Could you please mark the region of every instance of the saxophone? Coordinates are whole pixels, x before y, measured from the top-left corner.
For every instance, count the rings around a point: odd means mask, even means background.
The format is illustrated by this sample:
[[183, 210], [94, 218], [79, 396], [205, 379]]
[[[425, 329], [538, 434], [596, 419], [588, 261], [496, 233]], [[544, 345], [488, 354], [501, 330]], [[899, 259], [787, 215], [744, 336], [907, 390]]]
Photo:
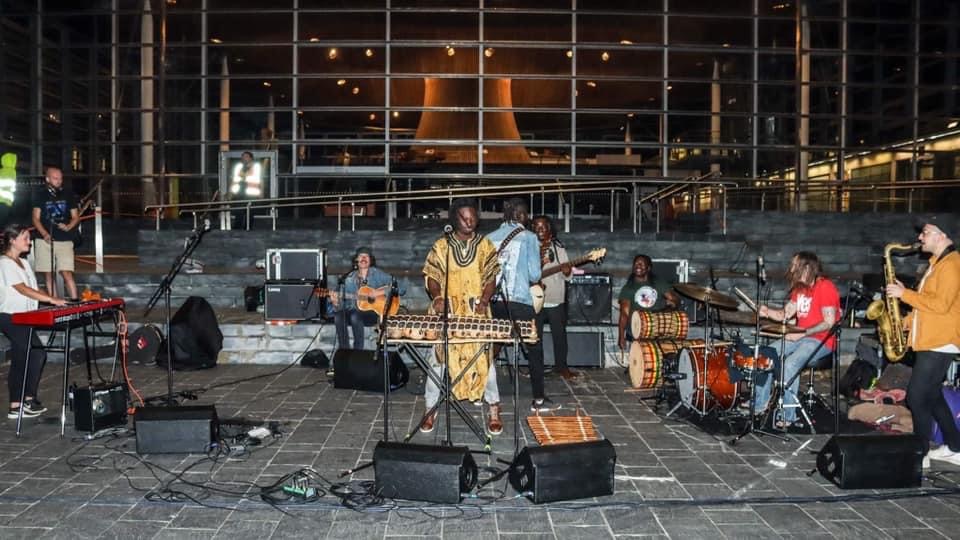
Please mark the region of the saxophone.
[[[907, 352], [907, 341], [901, 318], [899, 299], [888, 296], [884, 293], [881, 299], [873, 301], [866, 310], [866, 315], [868, 319], [876, 321], [878, 334], [881, 343], [886, 357], [889, 362], [899, 362]], [[920, 247], [920, 243], [908, 244], [889, 243], [884, 247], [884, 277], [887, 284], [894, 283], [896, 279], [895, 269], [891, 259], [891, 252], [896, 251], [906, 252], [915, 251]]]

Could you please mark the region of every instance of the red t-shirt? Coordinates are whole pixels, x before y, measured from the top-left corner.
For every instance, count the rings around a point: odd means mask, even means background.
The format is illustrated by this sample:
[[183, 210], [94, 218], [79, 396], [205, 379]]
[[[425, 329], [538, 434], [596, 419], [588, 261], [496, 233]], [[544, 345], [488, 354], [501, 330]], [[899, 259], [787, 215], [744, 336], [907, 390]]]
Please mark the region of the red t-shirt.
[[[822, 277], [817, 279], [812, 288], [796, 288], [791, 294], [791, 301], [797, 306], [797, 326], [805, 329], [815, 326], [823, 321], [822, 309], [826, 307], [833, 307], [836, 313], [835, 318], [840, 316], [840, 302], [838, 290], [830, 280]], [[831, 351], [836, 349], [836, 336], [832, 335], [823, 345]], [[828, 330], [809, 335], [809, 337], [820, 340], [827, 336]]]

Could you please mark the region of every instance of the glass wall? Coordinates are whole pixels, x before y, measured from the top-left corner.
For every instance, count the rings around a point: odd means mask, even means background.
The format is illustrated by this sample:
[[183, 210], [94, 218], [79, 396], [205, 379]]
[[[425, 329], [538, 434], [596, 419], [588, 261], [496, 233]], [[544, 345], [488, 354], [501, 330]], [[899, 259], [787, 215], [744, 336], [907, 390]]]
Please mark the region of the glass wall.
[[[43, 165], [61, 165], [79, 195], [103, 178], [111, 211], [139, 215], [145, 203], [211, 200], [216, 191], [221, 150], [276, 150], [281, 196], [416, 187], [581, 178], [680, 178], [712, 172], [743, 187], [727, 193], [732, 206], [757, 207], [763, 191], [784, 207], [854, 210], [873, 207], [878, 193], [862, 189], [837, 198], [836, 185], [956, 178], [956, 149], [931, 150], [922, 140], [954, 131], [960, 118], [956, 88], [959, 68], [960, 7], [948, 0], [727, 0], [350, 0], [107, 0], [87, 9], [70, 0], [0, 0], [0, 65], [6, 77], [0, 88], [0, 152], [15, 151], [37, 182]], [[861, 168], [851, 156], [887, 153], [897, 145], [895, 165], [868, 163]], [[883, 208], [904, 208], [907, 198], [885, 190]], [[947, 198], [921, 196], [910, 203], [933, 210]], [[719, 199], [699, 197], [706, 209]]]

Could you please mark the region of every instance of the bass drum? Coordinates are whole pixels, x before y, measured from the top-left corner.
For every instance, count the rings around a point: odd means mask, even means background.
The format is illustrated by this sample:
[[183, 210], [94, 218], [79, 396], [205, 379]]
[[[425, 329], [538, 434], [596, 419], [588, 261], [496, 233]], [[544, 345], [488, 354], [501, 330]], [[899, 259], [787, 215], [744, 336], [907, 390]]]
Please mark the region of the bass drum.
[[728, 351], [726, 346], [714, 346], [710, 353], [704, 348], [693, 349], [689, 348], [682, 349], [678, 356], [678, 371], [682, 376], [676, 381], [681, 401], [687, 407], [704, 412], [716, 406], [726, 411], [734, 406], [739, 392], [738, 383], [731, 382], [728, 370]]
[[641, 389], [656, 388], [662, 385], [664, 374], [676, 372], [676, 352], [686, 347], [702, 347], [703, 340], [661, 340], [657, 341], [633, 341], [630, 346], [628, 370], [633, 389]]
[[142, 326], [130, 334], [128, 338], [129, 347], [127, 357], [128, 361], [135, 364], [150, 364], [155, 362], [163, 340], [160, 330], [154, 325], [147, 324]]

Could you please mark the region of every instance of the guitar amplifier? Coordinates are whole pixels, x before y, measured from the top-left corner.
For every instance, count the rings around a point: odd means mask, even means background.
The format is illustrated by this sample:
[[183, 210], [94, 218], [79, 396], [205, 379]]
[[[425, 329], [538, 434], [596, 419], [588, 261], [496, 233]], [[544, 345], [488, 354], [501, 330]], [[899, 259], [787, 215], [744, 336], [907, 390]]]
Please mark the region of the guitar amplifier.
[[315, 249], [267, 249], [266, 254], [266, 280], [271, 281], [281, 280], [286, 281], [299, 280], [303, 281], [318, 282], [323, 280], [325, 276], [325, 250]]
[[122, 383], [115, 383], [106, 385], [86, 387], [78, 387], [74, 384], [70, 386], [68, 395], [74, 415], [74, 426], [77, 431], [97, 432], [105, 428], [126, 425], [127, 421], [127, 411], [128, 391], [126, 385]]
[[266, 281], [264, 287], [264, 320], [306, 320], [319, 318], [324, 311], [325, 299], [315, 294], [314, 282], [298, 282]]

